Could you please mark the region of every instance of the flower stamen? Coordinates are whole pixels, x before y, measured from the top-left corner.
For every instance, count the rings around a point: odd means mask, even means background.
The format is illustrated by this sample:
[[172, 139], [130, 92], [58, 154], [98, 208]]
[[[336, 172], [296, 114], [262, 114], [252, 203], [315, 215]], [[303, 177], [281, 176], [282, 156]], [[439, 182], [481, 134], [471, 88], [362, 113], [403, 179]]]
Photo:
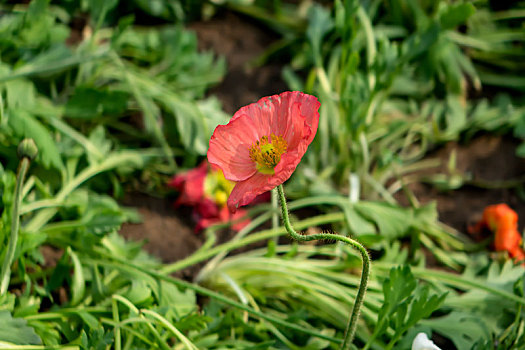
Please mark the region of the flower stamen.
[[273, 175], [275, 166], [280, 162], [282, 154], [286, 152], [288, 144], [283, 138], [272, 133], [270, 137], [266, 136], [262, 136], [259, 140], [253, 143], [249, 151], [250, 159], [255, 162], [258, 171], [264, 174]]

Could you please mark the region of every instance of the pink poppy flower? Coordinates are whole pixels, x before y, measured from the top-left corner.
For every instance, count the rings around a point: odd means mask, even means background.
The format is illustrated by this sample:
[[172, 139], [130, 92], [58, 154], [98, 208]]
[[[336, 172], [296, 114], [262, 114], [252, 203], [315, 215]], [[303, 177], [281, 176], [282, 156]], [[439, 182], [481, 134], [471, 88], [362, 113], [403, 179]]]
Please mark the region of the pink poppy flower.
[[258, 195], [270, 190], [286, 181], [294, 171], [315, 135], [318, 127], [319, 117], [318, 111], [320, 104], [314, 96], [295, 91], [266, 97], [237, 111], [227, 125], [219, 125], [215, 130], [211, 138], [207, 156], [210, 163], [215, 165], [223, 171], [225, 178], [235, 182], [235, 186], [230, 195], [227, 202], [230, 211], [235, 212], [238, 207], [248, 204]]

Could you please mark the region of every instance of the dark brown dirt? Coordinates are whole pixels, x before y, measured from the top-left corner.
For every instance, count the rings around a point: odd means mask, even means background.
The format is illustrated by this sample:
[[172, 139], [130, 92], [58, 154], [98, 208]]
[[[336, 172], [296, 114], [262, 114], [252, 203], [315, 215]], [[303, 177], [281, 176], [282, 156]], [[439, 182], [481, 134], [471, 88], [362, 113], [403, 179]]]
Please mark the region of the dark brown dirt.
[[281, 77], [282, 64], [269, 62], [261, 67], [255, 66], [255, 60], [261, 56], [278, 37], [273, 34], [248, 18], [238, 16], [230, 12], [225, 12], [206, 22], [198, 22], [190, 25], [190, 29], [194, 30], [198, 36], [199, 46], [201, 50], [214, 52], [226, 58], [227, 64], [227, 74], [221, 84], [210, 90], [210, 94], [214, 94], [222, 101], [224, 110], [231, 115], [241, 107], [258, 100], [262, 97], [279, 93], [288, 89]]
[[[155, 198], [142, 194], [132, 194], [123, 200], [124, 205], [132, 206], [137, 208], [143, 220], [141, 224], [124, 224], [121, 229], [120, 232], [125, 238], [138, 241], [145, 241], [144, 249], [165, 263], [182, 259], [192, 254], [202, 243], [203, 237], [194, 233], [191, 218], [191, 213], [185, 208], [175, 210], [170, 200]], [[186, 276], [190, 275], [195, 271], [191, 270], [183, 272], [180, 276]]]
[[[468, 179], [460, 189], [456, 190], [443, 191], [427, 184], [417, 183], [410, 186], [416, 196], [421, 203], [425, 203], [436, 200], [439, 214], [441, 221], [461, 231], [465, 231], [467, 225], [479, 220], [485, 207], [492, 204], [506, 203], [517, 212], [521, 218], [520, 227], [525, 225], [525, 202], [519, 198], [517, 185], [515, 180], [521, 178], [522, 187], [525, 173], [525, 159], [516, 157], [515, 150], [519, 143], [511, 138], [485, 135], [477, 138], [465, 145], [461, 145], [455, 142], [450, 142], [433, 154], [429, 155], [429, 158], [440, 158], [441, 166], [425, 176], [429, 178], [434, 174], [448, 174], [447, 164], [451, 156], [455, 151], [456, 159], [456, 166], [454, 172]], [[500, 188], [489, 188], [496, 186]]]

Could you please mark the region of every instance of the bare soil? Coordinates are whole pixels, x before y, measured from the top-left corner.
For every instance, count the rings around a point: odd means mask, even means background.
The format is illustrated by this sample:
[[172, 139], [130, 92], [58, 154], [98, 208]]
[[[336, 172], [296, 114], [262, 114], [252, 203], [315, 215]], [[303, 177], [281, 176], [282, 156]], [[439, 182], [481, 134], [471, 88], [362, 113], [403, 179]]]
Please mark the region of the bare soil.
[[256, 66], [256, 61], [278, 37], [270, 31], [264, 29], [257, 23], [247, 18], [228, 12], [223, 12], [209, 21], [194, 23], [189, 27], [197, 33], [200, 50], [212, 51], [226, 58], [227, 66], [227, 73], [223, 81], [216, 87], [210, 90], [210, 94], [216, 95], [221, 101], [226, 112], [232, 114], [241, 107], [257, 101], [262, 97], [279, 93], [287, 90], [287, 86], [281, 78], [281, 72], [283, 65], [278, 62], [270, 62], [260, 67]]
[[525, 173], [525, 159], [516, 157], [515, 150], [519, 143], [511, 137], [484, 135], [476, 138], [467, 144], [460, 144], [451, 141], [428, 157], [437, 158], [441, 161], [440, 167], [432, 170], [434, 174], [446, 174], [448, 161], [454, 152], [456, 157], [456, 163], [455, 172], [470, 179], [458, 190], [443, 191], [427, 184], [420, 183], [412, 184], [411, 188], [420, 202], [425, 203], [436, 200], [440, 220], [449, 225], [465, 233], [467, 225], [479, 220], [485, 207], [492, 204], [507, 203], [522, 218], [519, 224], [522, 229], [525, 223], [525, 201], [520, 198], [515, 180], [520, 179], [523, 187], [523, 177]]

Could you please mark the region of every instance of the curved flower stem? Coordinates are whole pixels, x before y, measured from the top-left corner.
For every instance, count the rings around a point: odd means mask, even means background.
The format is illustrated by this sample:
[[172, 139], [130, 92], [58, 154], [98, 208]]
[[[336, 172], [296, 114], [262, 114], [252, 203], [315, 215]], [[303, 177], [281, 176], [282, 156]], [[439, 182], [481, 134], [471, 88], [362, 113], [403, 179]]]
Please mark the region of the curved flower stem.
[[[272, 212], [271, 217], [272, 225], [272, 229], [276, 229], [279, 225], [279, 218], [278, 207], [279, 203], [277, 190], [275, 188], [271, 190], [271, 202]], [[277, 246], [279, 237], [273, 237], [273, 241]]]
[[283, 221], [285, 227], [289, 235], [294, 239], [298, 241], [325, 240], [335, 240], [343, 242], [351, 246], [359, 251], [361, 255], [363, 264], [360, 283], [354, 306], [346, 329], [341, 349], [345, 350], [350, 349], [355, 333], [360, 310], [363, 303], [366, 292], [370, 271], [370, 257], [365, 247], [358, 242], [350, 238], [337, 234], [324, 233], [307, 235], [303, 235], [296, 232], [292, 226], [289, 219], [289, 215], [283, 188], [280, 184], [277, 188], [280, 201]]
[[11, 228], [9, 242], [0, 273], [0, 296], [4, 295], [7, 291], [9, 285], [11, 265], [13, 261], [18, 240], [19, 226], [19, 211], [21, 202], [23, 183], [25, 177], [30, 164], [30, 158], [25, 156], [21, 160], [18, 170], [14, 196], [12, 207]]

